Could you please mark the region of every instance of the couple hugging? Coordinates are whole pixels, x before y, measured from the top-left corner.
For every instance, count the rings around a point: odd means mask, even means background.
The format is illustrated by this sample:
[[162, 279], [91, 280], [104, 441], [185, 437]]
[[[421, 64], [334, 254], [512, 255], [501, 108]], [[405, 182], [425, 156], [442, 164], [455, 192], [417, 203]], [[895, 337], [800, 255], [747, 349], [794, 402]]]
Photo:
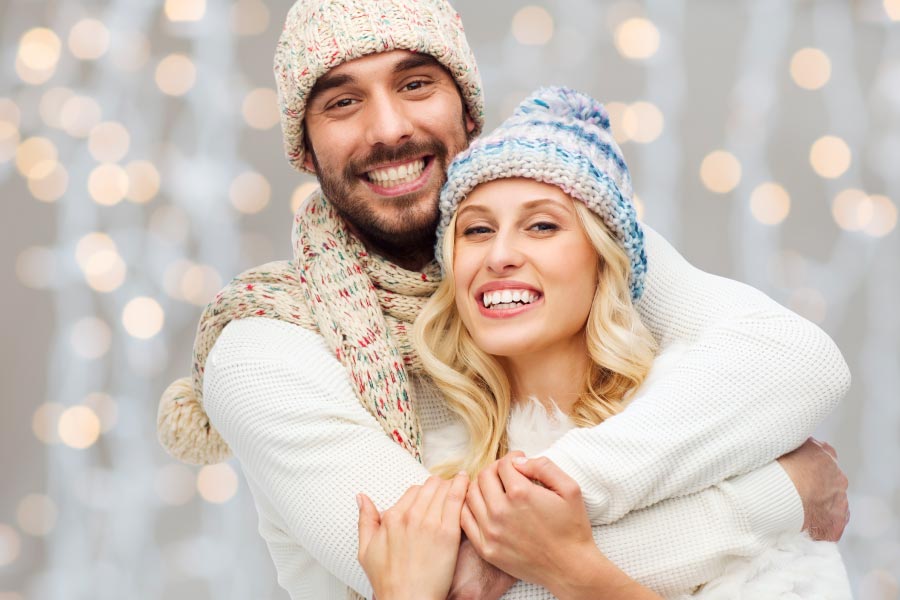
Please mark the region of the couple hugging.
[[836, 545], [848, 518], [846, 483], [829, 446], [806, 438], [845, 393], [850, 378], [841, 355], [826, 334], [750, 287], [698, 271], [635, 216], [629, 172], [600, 103], [566, 88], [545, 88], [527, 97], [498, 129], [483, 136], [482, 84], [459, 17], [445, 0], [297, 0], [289, 14], [274, 57], [286, 153], [293, 167], [315, 174], [321, 186], [294, 216], [294, 260], [270, 263], [238, 275], [204, 310], [195, 340], [193, 376], [170, 384], [159, 405], [159, 438], [173, 456], [198, 465], [238, 457], [258, 510], [260, 531], [291, 598], [532, 598], [850, 598]]

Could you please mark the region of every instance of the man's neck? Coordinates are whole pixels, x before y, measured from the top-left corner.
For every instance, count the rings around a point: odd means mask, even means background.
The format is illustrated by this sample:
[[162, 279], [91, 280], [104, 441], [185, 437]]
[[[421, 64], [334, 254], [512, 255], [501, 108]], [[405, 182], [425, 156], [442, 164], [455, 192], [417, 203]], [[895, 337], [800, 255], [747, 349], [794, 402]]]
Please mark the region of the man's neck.
[[401, 250], [396, 248], [386, 248], [372, 240], [357, 229], [353, 224], [348, 222], [347, 226], [351, 233], [359, 239], [370, 253], [379, 255], [407, 271], [422, 271], [434, 258], [434, 237], [419, 244], [415, 244]]

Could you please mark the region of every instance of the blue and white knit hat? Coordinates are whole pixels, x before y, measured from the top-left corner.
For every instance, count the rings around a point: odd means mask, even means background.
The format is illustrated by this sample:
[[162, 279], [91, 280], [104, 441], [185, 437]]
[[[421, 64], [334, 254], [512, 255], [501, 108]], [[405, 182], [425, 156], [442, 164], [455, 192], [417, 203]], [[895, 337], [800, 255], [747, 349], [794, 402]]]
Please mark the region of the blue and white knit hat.
[[555, 185], [599, 215], [630, 258], [632, 299], [637, 300], [642, 296], [647, 263], [641, 230], [632, 201], [633, 192], [629, 172], [620, 149], [612, 136], [608, 114], [599, 102], [587, 95], [564, 87], [546, 87], [538, 90], [519, 104], [513, 115], [492, 132], [480, 138], [453, 160], [448, 169], [448, 177], [440, 196], [440, 220], [437, 230], [437, 258], [441, 260], [443, 237], [460, 202], [478, 185], [498, 179], [521, 177]]

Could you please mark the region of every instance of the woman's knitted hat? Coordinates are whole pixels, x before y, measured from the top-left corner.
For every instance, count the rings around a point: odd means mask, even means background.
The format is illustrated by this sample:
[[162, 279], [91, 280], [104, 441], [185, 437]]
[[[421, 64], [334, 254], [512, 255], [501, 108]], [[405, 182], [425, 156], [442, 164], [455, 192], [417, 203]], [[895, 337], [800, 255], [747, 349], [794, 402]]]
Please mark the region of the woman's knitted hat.
[[630, 259], [632, 300], [637, 300], [642, 295], [647, 262], [643, 242], [643, 235], [633, 204], [631, 179], [621, 151], [612, 136], [608, 114], [601, 104], [588, 95], [563, 87], [541, 88], [519, 104], [513, 115], [492, 132], [474, 142], [454, 159], [448, 169], [448, 177], [440, 196], [440, 220], [437, 231], [437, 257], [440, 262], [443, 237], [460, 202], [479, 184], [499, 179], [522, 177], [558, 186], [567, 194], [582, 202], [601, 217]]
[[371, 54], [399, 49], [431, 55], [450, 71], [460, 90], [470, 117], [475, 121], [475, 136], [482, 130], [484, 105], [481, 78], [472, 52], [466, 39], [460, 17], [446, 0], [297, 0], [290, 10], [276, 49], [274, 68], [278, 91], [285, 151], [290, 163], [299, 170], [308, 171], [304, 165], [304, 114], [309, 93], [319, 78], [331, 69], [345, 62]]

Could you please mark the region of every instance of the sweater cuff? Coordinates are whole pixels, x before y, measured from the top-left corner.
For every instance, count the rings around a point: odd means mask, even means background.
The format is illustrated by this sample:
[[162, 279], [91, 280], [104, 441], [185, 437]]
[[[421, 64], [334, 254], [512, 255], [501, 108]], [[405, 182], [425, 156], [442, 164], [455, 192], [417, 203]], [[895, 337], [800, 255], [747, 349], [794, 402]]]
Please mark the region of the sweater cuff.
[[728, 481], [742, 506], [753, 533], [762, 537], [775, 537], [781, 534], [798, 532], [802, 530], [804, 519], [804, 512], [801, 498], [791, 479], [776, 460], [767, 465], [750, 473], [732, 478]]

